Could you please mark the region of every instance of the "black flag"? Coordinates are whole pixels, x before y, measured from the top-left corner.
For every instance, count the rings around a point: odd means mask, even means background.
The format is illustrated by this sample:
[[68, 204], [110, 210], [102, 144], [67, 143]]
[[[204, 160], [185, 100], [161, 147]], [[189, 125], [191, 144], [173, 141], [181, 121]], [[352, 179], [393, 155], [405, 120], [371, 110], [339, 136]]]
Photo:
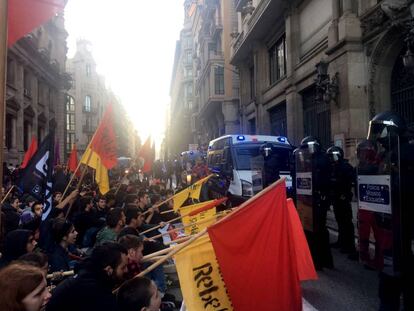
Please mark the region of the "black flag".
[[41, 143], [37, 151], [30, 160], [25, 169], [21, 172], [18, 186], [23, 193], [27, 193], [34, 197], [38, 200], [44, 203], [44, 207], [42, 220], [45, 220], [48, 216], [51, 210], [52, 204], [52, 180], [54, 157], [54, 132], [50, 132]]

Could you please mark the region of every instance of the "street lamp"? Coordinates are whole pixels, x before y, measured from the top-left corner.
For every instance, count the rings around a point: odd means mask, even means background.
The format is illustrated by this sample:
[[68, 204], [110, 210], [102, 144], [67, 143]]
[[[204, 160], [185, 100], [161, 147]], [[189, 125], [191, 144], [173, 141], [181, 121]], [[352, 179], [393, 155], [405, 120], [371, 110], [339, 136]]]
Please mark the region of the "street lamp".
[[340, 73], [336, 72], [332, 79], [328, 73], [329, 64], [326, 60], [322, 59], [317, 65], [316, 63], [317, 76], [315, 80], [316, 84], [316, 91], [315, 100], [318, 102], [323, 102], [328, 104], [333, 100], [338, 107], [339, 105], [338, 97], [339, 93], [339, 88], [338, 77]]

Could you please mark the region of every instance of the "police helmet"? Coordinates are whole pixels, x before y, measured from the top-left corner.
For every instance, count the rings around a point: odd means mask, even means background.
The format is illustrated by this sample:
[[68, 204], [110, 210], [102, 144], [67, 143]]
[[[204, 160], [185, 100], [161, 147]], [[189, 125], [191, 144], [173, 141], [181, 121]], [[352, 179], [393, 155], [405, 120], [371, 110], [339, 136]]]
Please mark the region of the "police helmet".
[[306, 136], [301, 142], [301, 147], [304, 148], [308, 148], [310, 153], [317, 153], [321, 151], [321, 145], [318, 139], [312, 136]]
[[344, 153], [343, 149], [337, 146], [332, 146], [327, 150], [327, 154], [332, 162], [339, 162], [343, 160], [344, 158]]
[[368, 135], [367, 139], [372, 140], [377, 140], [384, 139], [393, 133], [399, 135], [403, 134], [406, 131], [407, 127], [405, 120], [398, 114], [391, 111], [387, 111], [376, 115], [370, 122]]

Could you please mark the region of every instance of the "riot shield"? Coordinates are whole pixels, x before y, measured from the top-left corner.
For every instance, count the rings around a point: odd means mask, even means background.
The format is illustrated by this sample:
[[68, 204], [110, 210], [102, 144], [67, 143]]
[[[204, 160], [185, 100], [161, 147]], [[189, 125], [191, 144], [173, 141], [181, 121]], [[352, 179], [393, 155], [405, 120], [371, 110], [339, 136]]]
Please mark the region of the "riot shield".
[[299, 148], [294, 151], [295, 164], [296, 170], [295, 176], [296, 180], [295, 182], [296, 188], [296, 198], [297, 210], [303, 226], [304, 230], [311, 232], [315, 231], [314, 230], [313, 203], [313, 164], [312, 155], [307, 148]]
[[258, 155], [260, 156], [252, 157], [250, 161], [252, 176], [252, 185], [253, 195], [254, 195], [260, 192], [264, 187], [264, 179], [263, 181], [264, 175], [263, 177], [264, 171], [264, 159], [262, 155]]
[[366, 265], [390, 275], [398, 273], [400, 260], [399, 239], [399, 230], [394, 230], [400, 226], [400, 196], [399, 194], [400, 184], [399, 137], [390, 133], [385, 136], [377, 137], [371, 135], [370, 139], [358, 144], [357, 153], [358, 162], [357, 171], [358, 214], [359, 248], [360, 256], [360, 260]]

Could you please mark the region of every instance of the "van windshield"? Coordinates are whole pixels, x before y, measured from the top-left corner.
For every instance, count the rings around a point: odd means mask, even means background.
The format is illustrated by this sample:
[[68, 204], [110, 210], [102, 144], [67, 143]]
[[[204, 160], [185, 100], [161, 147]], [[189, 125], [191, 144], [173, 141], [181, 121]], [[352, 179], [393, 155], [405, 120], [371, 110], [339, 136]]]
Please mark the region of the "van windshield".
[[[239, 146], [235, 147], [235, 164], [237, 170], [251, 170], [251, 165], [252, 159], [256, 157], [261, 156], [260, 152], [260, 148], [261, 144], [254, 144], [256, 145], [243, 146]], [[289, 157], [291, 150], [286, 148], [277, 148], [277, 152], [272, 154], [270, 158], [267, 163], [271, 165], [273, 169], [280, 171], [290, 171]]]

